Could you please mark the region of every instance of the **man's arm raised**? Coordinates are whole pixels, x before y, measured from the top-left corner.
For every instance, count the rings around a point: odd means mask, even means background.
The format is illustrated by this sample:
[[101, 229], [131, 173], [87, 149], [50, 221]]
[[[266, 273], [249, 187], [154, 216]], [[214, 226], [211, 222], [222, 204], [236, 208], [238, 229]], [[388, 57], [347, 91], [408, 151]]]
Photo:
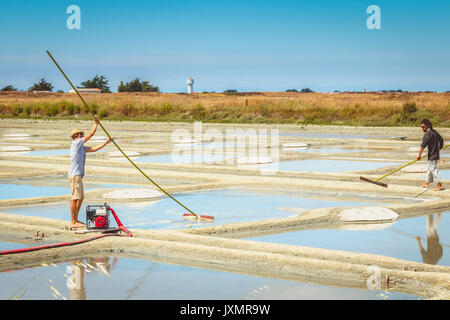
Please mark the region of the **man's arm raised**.
[[93, 137], [96, 131], [98, 126], [99, 120], [98, 116], [95, 115], [94, 118], [94, 124], [92, 128], [89, 133], [85, 136], [83, 138], [83, 142], [86, 143], [89, 139]]
[[107, 139], [105, 142], [104, 142], [94, 147], [90, 147], [86, 149], [86, 152], [95, 152], [100, 150], [112, 141], [112, 138]]

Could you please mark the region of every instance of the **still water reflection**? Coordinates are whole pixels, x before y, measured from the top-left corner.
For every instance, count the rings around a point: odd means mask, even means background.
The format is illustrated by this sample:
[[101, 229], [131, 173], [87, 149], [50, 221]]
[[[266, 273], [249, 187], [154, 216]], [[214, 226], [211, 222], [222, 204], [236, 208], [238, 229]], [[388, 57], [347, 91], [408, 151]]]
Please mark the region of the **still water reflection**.
[[154, 261], [112, 257], [100, 257], [96, 258], [82, 259], [64, 263], [43, 265], [39, 267], [0, 273], [0, 299], [27, 300], [77, 300], [94, 299], [137, 300], [141, 299], [152, 300], [164, 299], [171, 300], [191, 299], [228, 300], [234, 299], [241, 300], [271, 300], [284, 299], [288, 300], [311, 299], [362, 299], [366, 300], [385, 299], [418, 299], [413, 295], [377, 290], [345, 288], [269, 278], [168, 264]]
[[450, 212], [433, 214], [411, 218], [399, 219], [394, 224], [345, 225], [335, 228], [297, 231], [250, 238], [252, 240], [331, 249], [382, 255], [411, 261], [450, 266]]

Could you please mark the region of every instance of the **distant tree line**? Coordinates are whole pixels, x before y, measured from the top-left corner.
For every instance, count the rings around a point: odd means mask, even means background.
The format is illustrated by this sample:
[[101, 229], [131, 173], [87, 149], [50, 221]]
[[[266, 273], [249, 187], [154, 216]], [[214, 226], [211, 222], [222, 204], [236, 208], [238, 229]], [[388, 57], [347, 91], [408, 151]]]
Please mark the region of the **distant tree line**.
[[[118, 87], [118, 92], [160, 92], [158, 86], [151, 85], [148, 81], [142, 81], [138, 78], [124, 84], [122, 80]], [[105, 76], [101, 75], [96, 75], [94, 78], [81, 82], [79, 88], [95, 88], [100, 89], [102, 93], [110, 93], [110, 87], [108, 84], [109, 82]], [[47, 91], [52, 92], [54, 88], [52, 84], [43, 78], [41, 78], [38, 82], [34, 83], [27, 91], [31, 92], [36, 91]], [[6, 92], [7, 91], [17, 91], [19, 90], [12, 85], [8, 85], [3, 88], [0, 91]], [[63, 92], [61, 89], [56, 92]]]
[[[125, 83], [121, 81], [117, 90], [119, 92], [160, 92], [159, 87], [151, 84], [147, 81], [142, 81], [138, 78]], [[96, 75], [94, 78], [81, 82], [79, 88], [95, 88], [100, 89], [102, 93], [111, 93], [110, 89], [109, 82], [105, 76], [101, 75]], [[54, 88], [52, 84], [43, 78], [41, 78], [38, 82], [34, 83], [27, 91], [31, 92], [36, 91], [47, 91], [52, 92]], [[294, 89], [287, 89], [285, 92], [313, 93], [314, 91], [309, 88], [304, 88], [300, 90]], [[20, 91], [12, 85], [8, 85], [0, 89], [0, 92]], [[406, 90], [398, 89], [396, 90], [380, 90], [377, 92], [388, 93], [396, 93], [409, 92]], [[238, 94], [238, 90], [234, 89], [223, 90], [223, 93], [231, 95]], [[343, 91], [347, 93], [361, 93], [361, 91]], [[432, 93], [437, 91], [417, 91], [415, 92]], [[205, 91], [202, 93], [216, 93], [213, 91], [209, 92]], [[332, 92], [338, 93], [341, 91], [335, 90]], [[63, 92], [61, 89], [56, 92]], [[449, 91], [444, 91], [448, 93]]]
[[234, 94], [238, 93], [238, 90], [234, 89], [227, 89], [229, 90], [224, 90], [223, 93], [228, 94]]
[[53, 89], [53, 85], [45, 80], [44, 78], [41, 78], [40, 81], [34, 84], [27, 90], [30, 91], [50, 91], [50, 93]]
[[6, 86], [0, 90], [1, 91], [17, 91], [19, 90], [11, 85], [7, 85], [9, 86]]
[[111, 93], [110, 88], [108, 85], [108, 81], [103, 75], [101, 76], [96, 75], [93, 79], [84, 81], [85, 82], [81, 82], [81, 87], [79, 88], [93, 88], [100, 89], [102, 93]]
[[122, 80], [118, 87], [118, 92], [159, 92], [159, 88], [156, 86], [151, 85], [148, 81], [141, 81], [137, 78], [133, 80], [124, 84]]
[[[54, 89], [53, 88], [52, 84], [48, 82], [43, 78], [37, 82], [32, 85], [32, 86], [27, 90], [31, 92], [34, 91], [51, 91]], [[11, 91], [17, 91], [19, 90], [12, 85], [8, 85], [0, 89], [0, 91], [4, 92]]]
[[307, 93], [311, 93], [315, 92], [313, 91], [309, 88], [304, 88], [299, 91], [296, 89], [289, 89], [285, 91], [287, 92], [296, 92]]

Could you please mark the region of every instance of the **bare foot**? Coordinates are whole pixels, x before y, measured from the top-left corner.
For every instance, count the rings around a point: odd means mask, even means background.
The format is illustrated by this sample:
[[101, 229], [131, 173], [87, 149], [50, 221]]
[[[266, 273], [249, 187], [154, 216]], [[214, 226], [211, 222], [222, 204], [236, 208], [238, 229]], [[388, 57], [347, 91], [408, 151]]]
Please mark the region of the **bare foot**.
[[420, 187], [425, 188], [429, 188], [429, 183], [425, 183]]
[[77, 222], [71, 222], [70, 227], [71, 228], [83, 228], [87, 226], [83, 223], [79, 221], [75, 221]]
[[435, 191], [439, 191], [444, 190], [443, 186], [442, 185], [438, 185], [437, 187], [432, 190]]

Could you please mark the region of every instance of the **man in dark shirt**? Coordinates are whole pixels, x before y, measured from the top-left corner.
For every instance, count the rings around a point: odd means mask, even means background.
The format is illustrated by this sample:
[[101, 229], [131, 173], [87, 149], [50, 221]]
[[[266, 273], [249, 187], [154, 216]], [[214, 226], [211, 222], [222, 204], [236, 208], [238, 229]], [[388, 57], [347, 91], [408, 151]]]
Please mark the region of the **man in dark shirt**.
[[424, 119], [421, 123], [421, 127], [424, 133], [423, 140], [419, 152], [417, 159], [420, 160], [423, 152], [425, 148], [428, 148], [428, 166], [427, 171], [426, 182], [421, 186], [424, 188], [428, 188], [430, 183], [436, 180], [437, 186], [434, 190], [436, 191], [443, 190], [442, 181], [438, 171], [437, 164], [440, 158], [440, 150], [443, 146], [443, 139], [437, 131], [432, 128], [432, 124], [428, 119]]

